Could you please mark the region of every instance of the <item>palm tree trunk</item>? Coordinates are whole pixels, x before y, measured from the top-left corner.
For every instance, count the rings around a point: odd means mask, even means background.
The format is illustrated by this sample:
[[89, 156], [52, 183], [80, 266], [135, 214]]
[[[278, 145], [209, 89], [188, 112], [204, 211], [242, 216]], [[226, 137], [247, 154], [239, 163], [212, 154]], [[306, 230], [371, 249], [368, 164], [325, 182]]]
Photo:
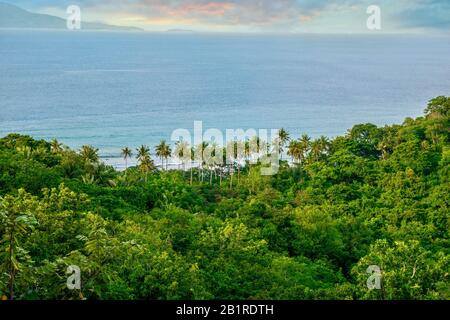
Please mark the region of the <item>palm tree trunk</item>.
[[231, 171], [231, 164], [229, 168], [230, 183], [230, 189], [232, 189], [233, 185], [233, 173]]
[[238, 186], [240, 182], [240, 164], [238, 164]]

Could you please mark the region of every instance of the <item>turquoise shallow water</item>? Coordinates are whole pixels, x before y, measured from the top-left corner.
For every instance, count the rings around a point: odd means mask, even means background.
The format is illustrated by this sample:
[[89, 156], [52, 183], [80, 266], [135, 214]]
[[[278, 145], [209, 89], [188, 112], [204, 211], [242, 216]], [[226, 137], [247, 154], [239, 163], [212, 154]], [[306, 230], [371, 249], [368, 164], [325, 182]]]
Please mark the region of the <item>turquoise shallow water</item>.
[[161, 139], [169, 140], [173, 130], [179, 128], [192, 129], [194, 120], [203, 120], [205, 128], [286, 128], [294, 137], [306, 132], [313, 136], [323, 135], [332, 136], [342, 134], [355, 123], [372, 122], [380, 125], [400, 122], [407, 116], [419, 116], [428, 100], [436, 95], [450, 95], [450, 38], [419, 36], [384, 36], [262, 35], [113, 33], [29, 31], [0, 31], [0, 137], [12, 132], [26, 133], [38, 138], [50, 139], [56, 138], [75, 149], [87, 143], [100, 148], [102, 156], [110, 162], [122, 162], [117, 157], [122, 146], [136, 147], [141, 144], [155, 145]]

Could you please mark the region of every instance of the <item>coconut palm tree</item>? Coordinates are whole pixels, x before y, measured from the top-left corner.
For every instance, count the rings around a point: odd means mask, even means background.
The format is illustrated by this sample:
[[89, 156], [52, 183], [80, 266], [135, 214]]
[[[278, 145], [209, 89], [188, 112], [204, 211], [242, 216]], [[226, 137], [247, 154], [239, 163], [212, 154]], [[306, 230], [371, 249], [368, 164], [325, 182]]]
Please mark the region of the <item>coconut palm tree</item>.
[[266, 155], [270, 153], [270, 147], [271, 147], [270, 143], [267, 142], [263, 140], [260, 140], [258, 146], [258, 154], [261, 155]]
[[150, 157], [151, 156], [145, 156], [140, 162], [140, 163], [139, 167], [141, 171], [145, 176], [145, 182], [147, 182], [148, 177], [148, 173], [156, 169], [154, 162]]
[[329, 142], [327, 138], [323, 136], [319, 137], [321, 138], [315, 140], [310, 143], [310, 157], [311, 161], [315, 162], [320, 160], [328, 151], [329, 147]]
[[310, 157], [313, 163], [314, 162], [318, 161], [320, 159], [322, 148], [321, 150], [321, 145], [319, 140], [313, 140], [310, 145]]
[[292, 157], [292, 161], [294, 164], [299, 162], [298, 161], [301, 159], [301, 149], [300, 142], [297, 140], [291, 140], [289, 144], [287, 154]]
[[250, 145], [250, 141], [246, 140], [244, 143], [244, 155], [245, 161], [249, 161], [252, 154], [252, 151]]
[[323, 136], [322, 136], [317, 140], [319, 140], [319, 144], [321, 148], [322, 153], [328, 153], [330, 147], [330, 143], [327, 137]]
[[167, 171], [168, 167], [168, 158], [171, 156], [172, 152], [171, 148], [170, 147], [166, 142], [165, 140], [162, 140], [159, 145], [158, 145], [155, 147], [156, 155], [160, 158], [161, 162], [161, 168], [164, 169], [164, 160], [166, 161], [166, 165], [165, 166]]
[[184, 141], [179, 141], [175, 143], [175, 148], [174, 152], [175, 156], [179, 159], [179, 163], [183, 166], [183, 170], [186, 170], [186, 164], [191, 158], [191, 157], [190, 153], [191, 149], [188, 143]]
[[81, 149], [80, 153], [85, 162], [88, 163], [92, 164], [93, 163], [97, 163], [99, 160], [98, 152], [99, 150], [89, 145], [85, 145], [81, 147]]
[[284, 148], [289, 141], [290, 139], [290, 134], [283, 128], [281, 128], [278, 132], [278, 143], [279, 143], [278, 147], [278, 151], [281, 157], [281, 160], [283, 160], [283, 156]]
[[172, 154], [172, 150], [170, 146], [171, 145], [166, 145], [164, 149], [164, 151], [163, 156], [166, 162], [166, 170], [168, 170], [168, 162], [169, 160], [167, 159], [171, 158]]
[[26, 159], [30, 159], [33, 153], [33, 151], [31, 147], [29, 146], [18, 146], [20, 147], [16, 147], [16, 151], [20, 154], [22, 154]]
[[190, 185], [194, 184], [193, 183], [193, 163], [195, 160], [195, 151], [193, 147], [191, 147], [190, 150]]
[[137, 150], [136, 148], [137, 154], [137, 159], [139, 162], [139, 168], [141, 172], [145, 175], [145, 182], [147, 182], [148, 177], [148, 173], [156, 169], [154, 162], [151, 158], [150, 152], [150, 148], [149, 147], [145, 145], [141, 145]]
[[207, 142], [203, 141], [202, 143], [196, 146], [195, 151], [195, 159], [198, 163], [199, 177], [199, 181], [201, 177], [201, 181], [203, 182], [204, 178], [204, 169], [203, 169], [205, 162], [204, 156], [204, 152], [208, 147], [209, 144]]
[[164, 169], [164, 156], [166, 145], [166, 144], [165, 140], [162, 140], [155, 148], [155, 153], [158, 158], [159, 156], [159, 158], [161, 162], [161, 169]]
[[300, 159], [302, 163], [304, 163], [310, 150], [311, 139], [307, 134], [303, 134], [300, 139], [299, 141], [300, 145]]
[[217, 159], [218, 153], [222, 151], [221, 150], [216, 142], [211, 142], [213, 143], [209, 144], [205, 150], [205, 158], [204, 160], [206, 165], [208, 166], [210, 175], [210, 185], [212, 185], [213, 179], [213, 173], [215, 177], [216, 176], [217, 176], [216, 170], [216, 166], [220, 164], [216, 162], [220, 162], [221, 159]]
[[237, 162], [238, 174], [238, 185], [240, 181], [241, 163], [243, 158], [244, 160], [245, 154], [245, 143], [241, 141], [236, 141], [235, 144], [235, 153]]
[[219, 184], [222, 185], [224, 170], [224, 169], [227, 165], [227, 152], [226, 147], [223, 147], [222, 150], [222, 161], [219, 166], [220, 181]]
[[255, 155], [259, 155], [260, 153], [264, 148], [263, 143], [259, 137], [258, 136], [253, 136], [251, 139], [250, 138], [248, 150], [249, 148], [249, 156], [252, 157]]
[[54, 153], [58, 153], [62, 151], [62, 143], [60, 143], [57, 139], [53, 139], [50, 143], [50, 147], [52, 152]]
[[125, 165], [127, 171], [128, 168], [128, 158], [131, 158], [132, 156], [132, 150], [130, 148], [126, 147], [124, 147], [121, 151], [121, 155], [122, 155], [125, 161]]
[[136, 148], [137, 154], [137, 160], [140, 162], [147, 158], [150, 158], [150, 151], [149, 147], [145, 145], [141, 145], [137, 150]]
[[231, 141], [227, 143], [226, 152], [226, 162], [228, 165], [228, 174], [230, 178], [230, 190], [233, 186], [234, 164], [237, 158], [236, 151], [237, 146], [235, 141]]
[[213, 181], [213, 171], [215, 167], [214, 159], [214, 155], [215, 151], [212, 146], [209, 146], [208, 149], [212, 149], [207, 151], [211, 155], [205, 159], [205, 163], [209, 169], [209, 175], [210, 181], [209, 179], [209, 184], [212, 185]]

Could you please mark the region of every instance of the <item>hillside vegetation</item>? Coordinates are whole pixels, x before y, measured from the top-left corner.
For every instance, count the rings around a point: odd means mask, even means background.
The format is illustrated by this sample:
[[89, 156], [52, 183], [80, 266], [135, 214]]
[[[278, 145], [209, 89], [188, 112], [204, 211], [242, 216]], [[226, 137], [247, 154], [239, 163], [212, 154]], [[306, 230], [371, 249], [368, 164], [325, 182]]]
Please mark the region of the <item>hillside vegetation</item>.
[[[404, 124], [380, 127], [370, 124], [355, 125], [346, 135], [330, 140], [324, 138], [312, 140], [306, 136], [292, 141], [284, 131], [282, 143], [293, 162], [283, 161], [279, 173], [274, 176], [261, 176], [258, 164], [216, 168], [205, 165], [185, 170], [157, 170], [145, 145], [138, 153], [140, 164], [121, 173], [100, 162], [95, 148], [86, 145], [81, 151], [70, 150], [57, 142], [39, 141], [14, 133], [0, 140], [0, 296], [4, 299], [387, 299], [450, 299], [449, 185], [450, 144], [449, 119], [450, 97], [438, 97], [431, 101], [422, 118], [404, 120]], [[80, 290], [68, 290], [66, 269], [71, 265], [80, 266], [82, 283]], [[380, 266], [382, 274], [381, 289], [367, 289], [368, 269], [372, 265]], [[171, 150], [165, 145], [156, 151], [163, 160]], [[124, 152], [125, 160], [136, 151]]]

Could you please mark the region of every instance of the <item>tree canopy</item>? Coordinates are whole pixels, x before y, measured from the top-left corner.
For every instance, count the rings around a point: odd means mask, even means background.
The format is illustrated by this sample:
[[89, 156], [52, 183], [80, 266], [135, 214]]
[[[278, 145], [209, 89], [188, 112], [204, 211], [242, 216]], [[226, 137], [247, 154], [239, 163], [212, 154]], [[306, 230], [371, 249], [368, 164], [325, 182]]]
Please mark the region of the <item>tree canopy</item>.
[[[166, 161], [166, 168], [155, 166], [148, 146], [142, 146], [134, 152], [138, 159], [137, 166], [127, 166], [122, 173], [102, 163], [95, 148], [88, 145], [77, 151], [65, 147], [55, 140], [49, 142], [13, 133], [0, 140], [0, 297], [4, 299], [388, 299], [450, 299], [449, 184], [450, 152], [449, 97], [437, 97], [430, 102], [423, 117], [406, 119], [403, 124], [380, 127], [370, 124], [355, 125], [347, 134], [330, 140], [324, 137], [315, 139], [305, 134], [297, 139], [282, 129], [280, 145], [285, 147], [293, 162], [282, 161], [279, 173], [273, 176], [260, 176], [260, 163], [250, 163], [251, 154], [230, 156], [236, 161], [232, 165], [216, 166], [200, 161], [198, 168], [186, 167], [193, 159], [184, 154], [193, 147], [179, 143], [174, 149], [183, 166], [174, 171], [167, 168], [170, 147], [164, 140], [156, 149], [156, 155]], [[68, 266], [79, 266], [81, 273], [81, 289], [71, 290], [66, 287]], [[373, 289], [367, 287], [369, 266], [380, 267], [381, 287]], [[133, 154], [130, 148], [123, 148], [122, 156], [126, 162]]]

